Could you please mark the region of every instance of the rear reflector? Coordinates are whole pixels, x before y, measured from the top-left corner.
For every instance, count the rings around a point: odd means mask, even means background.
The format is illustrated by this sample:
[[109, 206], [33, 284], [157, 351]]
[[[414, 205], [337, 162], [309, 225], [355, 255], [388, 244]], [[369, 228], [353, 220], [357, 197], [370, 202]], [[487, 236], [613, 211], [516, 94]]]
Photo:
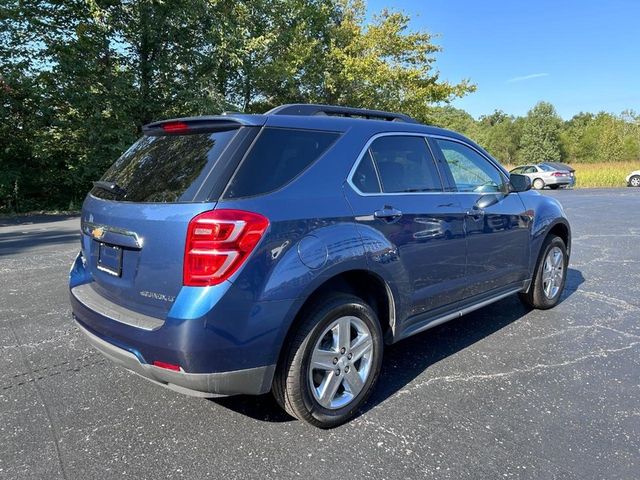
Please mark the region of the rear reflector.
[[165, 369], [175, 371], [180, 371], [182, 370], [180, 366], [160, 361], [154, 361], [153, 364], [154, 366]]
[[255, 213], [237, 210], [226, 210], [222, 209], [205, 212], [193, 218], [189, 223], [185, 248], [183, 275], [183, 285], [188, 286], [206, 286], [215, 285], [223, 282], [236, 272], [253, 250], [262, 237], [269, 225], [268, 218]]

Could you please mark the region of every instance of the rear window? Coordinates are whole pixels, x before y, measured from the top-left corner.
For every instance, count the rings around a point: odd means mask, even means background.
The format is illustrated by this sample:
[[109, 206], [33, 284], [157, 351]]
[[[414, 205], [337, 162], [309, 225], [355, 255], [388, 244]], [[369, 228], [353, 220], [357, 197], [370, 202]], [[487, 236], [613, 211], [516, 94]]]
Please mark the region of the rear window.
[[209, 133], [182, 135], [144, 136], [131, 146], [104, 174], [100, 181], [116, 184], [121, 193], [115, 194], [103, 188], [94, 187], [91, 192], [93, 196], [110, 200], [137, 202], [178, 202], [191, 200], [203, 179], [218, 160], [222, 152], [237, 132], [238, 129]]
[[233, 177], [225, 193], [225, 198], [235, 198], [253, 196], [267, 193], [279, 189], [300, 174], [324, 153], [335, 141], [339, 137], [338, 133], [321, 131], [274, 128], [264, 128]]

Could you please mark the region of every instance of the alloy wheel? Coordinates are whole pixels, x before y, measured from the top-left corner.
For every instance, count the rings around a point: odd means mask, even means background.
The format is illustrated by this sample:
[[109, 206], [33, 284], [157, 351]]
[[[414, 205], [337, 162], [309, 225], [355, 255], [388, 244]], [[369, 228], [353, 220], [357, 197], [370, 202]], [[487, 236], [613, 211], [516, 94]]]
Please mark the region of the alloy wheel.
[[543, 267], [543, 273], [542, 277], [543, 281], [543, 290], [546, 297], [551, 300], [556, 297], [562, 286], [564, 275], [564, 255], [560, 247], [554, 246], [546, 255]]
[[374, 345], [371, 332], [364, 321], [354, 316], [343, 316], [331, 323], [324, 331], [317, 342], [312, 352], [308, 370], [308, 378], [312, 393], [316, 401], [325, 408], [334, 410], [346, 406], [362, 391], [372, 370], [373, 350]]

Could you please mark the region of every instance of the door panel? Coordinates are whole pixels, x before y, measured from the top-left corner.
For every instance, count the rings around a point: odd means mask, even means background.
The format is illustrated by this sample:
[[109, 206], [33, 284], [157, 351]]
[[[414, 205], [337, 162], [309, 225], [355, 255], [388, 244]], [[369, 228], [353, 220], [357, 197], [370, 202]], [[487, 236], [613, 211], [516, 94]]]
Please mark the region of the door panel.
[[[466, 256], [464, 234], [464, 216], [456, 194], [443, 192], [440, 175], [424, 138], [420, 136], [396, 136], [379, 137], [371, 144], [351, 178], [351, 187], [344, 189], [370, 253], [370, 259], [389, 271], [391, 278], [398, 276], [398, 271], [405, 275], [410, 306], [408, 316], [415, 315], [459, 300], [464, 291]], [[385, 242], [366, 242], [375, 235], [371, 230], [383, 237]]]
[[530, 217], [517, 193], [508, 193], [507, 181], [503, 174], [483, 155], [472, 147], [458, 141], [436, 138], [435, 143], [442, 160], [449, 169], [448, 178], [453, 179], [460, 204], [466, 213], [464, 223], [466, 236], [467, 264], [467, 286], [463, 296], [469, 297], [527, 279], [529, 260]]
[[[372, 238], [366, 230], [373, 229], [381, 233], [388, 243], [384, 245], [368, 245], [371, 260], [377, 262], [385, 268], [393, 270], [395, 262], [400, 262], [402, 272], [406, 272], [411, 306], [410, 316], [457, 301], [462, 297], [465, 280], [466, 246], [464, 236], [464, 219], [457, 200], [453, 194], [401, 195], [390, 198], [384, 195], [360, 196], [348, 187], [347, 196], [359, 224], [363, 238]], [[403, 213], [397, 221], [386, 221], [375, 216], [375, 212], [383, 209], [388, 206]]]
[[[467, 249], [467, 271], [468, 285], [465, 293], [467, 297], [478, 294], [516, 282], [525, 280], [528, 275], [529, 245], [529, 229], [530, 219], [517, 193], [512, 193], [506, 196], [500, 194], [501, 198], [497, 203], [484, 209], [484, 214], [480, 216], [467, 215], [465, 221]], [[460, 195], [460, 201], [464, 209], [472, 213], [475, 204], [483, 195]]]

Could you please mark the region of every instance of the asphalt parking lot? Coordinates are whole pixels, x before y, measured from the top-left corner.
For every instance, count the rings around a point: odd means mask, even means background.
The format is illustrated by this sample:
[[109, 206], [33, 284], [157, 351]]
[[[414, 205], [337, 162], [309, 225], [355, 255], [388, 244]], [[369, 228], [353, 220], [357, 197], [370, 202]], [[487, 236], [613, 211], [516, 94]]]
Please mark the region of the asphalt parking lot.
[[363, 413], [347, 425], [328, 431], [317, 430], [284, 415], [269, 396], [225, 398], [213, 401], [186, 397], [155, 386], [113, 365], [92, 350], [71, 322], [66, 283], [68, 268], [78, 249], [78, 217], [55, 217], [0, 221], [0, 478], [298, 478], [518, 478], [633, 479], [640, 475], [640, 189], [546, 192], [562, 200], [573, 227], [573, 253], [563, 302], [551, 311], [527, 311], [514, 296], [388, 348], [380, 384]]

